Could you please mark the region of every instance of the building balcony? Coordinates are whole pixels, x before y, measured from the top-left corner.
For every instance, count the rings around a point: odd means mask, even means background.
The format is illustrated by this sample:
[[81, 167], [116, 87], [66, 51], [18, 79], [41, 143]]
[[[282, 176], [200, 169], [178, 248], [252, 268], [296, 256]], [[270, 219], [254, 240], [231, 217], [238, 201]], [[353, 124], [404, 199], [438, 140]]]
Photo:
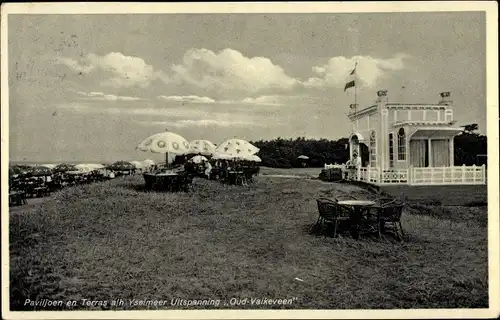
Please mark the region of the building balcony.
[[396, 185], [400, 184], [411, 185], [483, 185], [487, 183], [486, 166], [463, 166], [437, 167], [410, 167], [406, 169], [387, 169], [383, 170], [379, 168], [367, 167], [360, 168], [349, 172], [349, 180], [359, 181], [377, 185]]

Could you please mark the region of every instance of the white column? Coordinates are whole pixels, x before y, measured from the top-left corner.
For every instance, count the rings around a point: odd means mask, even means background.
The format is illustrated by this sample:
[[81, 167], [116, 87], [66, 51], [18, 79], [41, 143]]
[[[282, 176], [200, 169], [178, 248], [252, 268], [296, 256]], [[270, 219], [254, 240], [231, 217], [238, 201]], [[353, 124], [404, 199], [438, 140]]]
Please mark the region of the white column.
[[453, 167], [454, 165], [454, 139], [452, 138], [450, 138], [449, 141], [450, 158], [450, 167]]
[[429, 137], [428, 142], [428, 159], [429, 167], [432, 167], [432, 147], [431, 140]]
[[[381, 129], [379, 134], [381, 138], [380, 140], [381, 144], [380, 146], [381, 154], [379, 165], [382, 171], [383, 170], [387, 167], [386, 166], [387, 162], [389, 158], [388, 151], [387, 153], [388, 147], [388, 111], [387, 109], [383, 109], [381, 113], [380, 126]], [[392, 111], [396, 113], [396, 110]]]
[[413, 120], [411, 119], [412, 111], [410, 108], [408, 111], [408, 121], [409, 121]]
[[426, 121], [427, 112], [428, 111], [424, 109], [423, 112], [423, 121]]

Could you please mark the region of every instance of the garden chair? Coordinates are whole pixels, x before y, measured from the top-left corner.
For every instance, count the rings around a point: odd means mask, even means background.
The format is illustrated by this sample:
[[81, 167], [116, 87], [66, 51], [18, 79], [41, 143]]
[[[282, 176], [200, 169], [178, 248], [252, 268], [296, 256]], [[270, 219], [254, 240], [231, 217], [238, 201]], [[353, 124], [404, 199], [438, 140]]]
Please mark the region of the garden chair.
[[319, 215], [316, 225], [312, 227], [316, 229], [319, 227], [321, 233], [326, 237], [326, 234], [324, 233], [325, 225], [328, 224], [332, 224], [334, 228], [333, 237], [336, 238], [338, 226], [340, 221], [345, 221], [349, 220], [350, 216], [348, 211], [344, 207], [340, 206], [334, 201], [330, 199], [325, 198], [321, 198], [317, 200]]
[[400, 241], [404, 239], [404, 232], [402, 227], [401, 220], [403, 209], [405, 205], [403, 202], [395, 201], [388, 204], [379, 207], [377, 217], [378, 222], [377, 224], [379, 237], [381, 238], [383, 233], [386, 229], [387, 224], [391, 225], [392, 229]]
[[375, 201], [377, 206], [381, 206], [388, 205], [388, 204], [396, 202], [396, 199], [389, 197], [383, 197], [385, 196], [378, 198], [373, 201]]
[[321, 228], [321, 227], [323, 220], [323, 214], [322, 214], [325, 210], [325, 203], [330, 203], [334, 204], [336, 203], [332, 200], [327, 198], [318, 198], [320, 199], [316, 199], [318, 210], [318, 214], [319, 212], [318, 218], [315, 224], [310, 227], [309, 232], [314, 232]]
[[182, 190], [186, 192], [188, 192], [192, 190], [193, 188], [192, 186], [193, 176], [189, 174], [184, 174], [182, 177]]

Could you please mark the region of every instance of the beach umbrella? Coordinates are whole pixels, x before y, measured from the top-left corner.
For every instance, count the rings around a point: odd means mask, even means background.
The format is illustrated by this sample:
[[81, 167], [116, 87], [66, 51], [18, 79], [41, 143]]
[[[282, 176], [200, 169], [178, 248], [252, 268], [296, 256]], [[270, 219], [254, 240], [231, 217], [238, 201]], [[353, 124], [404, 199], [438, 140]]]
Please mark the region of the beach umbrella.
[[80, 172], [85, 173], [87, 173], [93, 171], [93, 169], [87, 164], [78, 164], [74, 166], [74, 170], [75, 169]]
[[153, 160], [147, 159], [143, 161], [143, 163], [146, 167], [150, 167], [155, 165], [155, 162]]
[[9, 167], [9, 177], [17, 177], [21, 175], [24, 175], [26, 172], [20, 168], [15, 166], [11, 167]]
[[240, 139], [229, 139], [220, 144], [216, 149], [216, 153], [221, 154], [228, 154], [233, 156], [236, 158], [243, 158], [257, 153], [260, 149], [256, 147], [250, 143], [244, 140]]
[[199, 164], [205, 161], [207, 161], [209, 160], [205, 157], [201, 155], [197, 155], [192, 158], [188, 160], [196, 164]]
[[67, 164], [63, 163], [56, 166], [53, 170], [55, 172], [65, 172], [74, 170], [74, 168], [75, 166], [71, 164]]
[[28, 173], [29, 175], [34, 176], [48, 176], [52, 175], [52, 171], [48, 168], [44, 166], [36, 166], [32, 168], [31, 169]]
[[9, 167], [9, 175], [12, 171], [12, 174], [17, 175], [26, 175], [29, 171], [26, 167], [17, 165], [16, 165]]
[[137, 161], [131, 161], [130, 163], [134, 165], [136, 169], [141, 169], [145, 168], [145, 164], [143, 162]]
[[260, 157], [256, 155], [250, 155], [252, 156], [245, 157], [244, 160], [255, 162], [260, 162], [262, 161]]
[[236, 158], [236, 156], [231, 154], [225, 153], [221, 153], [217, 152], [213, 155], [212, 159], [217, 160], [230, 160]]
[[209, 156], [213, 155], [215, 153], [216, 145], [211, 142], [207, 140], [194, 140], [190, 142], [191, 149], [190, 153], [195, 154], [199, 154]]
[[85, 165], [93, 170], [97, 170], [105, 168], [105, 166], [101, 164], [87, 164]]
[[43, 164], [42, 166], [46, 167], [52, 170], [58, 165], [56, 164]]
[[303, 155], [301, 155], [297, 157], [299, 159], [308, 160], [309, 158], [310, 157]]
[[109, 166], [108, 168], [112, 170], [125, 171], [130, 170], [134, 170], [135, 168], [135, 167], [132, 163], [124, 161], [117, 161]]
[[168, 164], [169, 154], [180, 155], [185, 155], [190, 153], [191, 147], [189, 143], [186, 139], [179, 135], [173, 132], [165, 131], [153, 135], [147, 138], [135, 148], [144, 151], [149, 151], [155, 153], [166, 154], [166, 162]]

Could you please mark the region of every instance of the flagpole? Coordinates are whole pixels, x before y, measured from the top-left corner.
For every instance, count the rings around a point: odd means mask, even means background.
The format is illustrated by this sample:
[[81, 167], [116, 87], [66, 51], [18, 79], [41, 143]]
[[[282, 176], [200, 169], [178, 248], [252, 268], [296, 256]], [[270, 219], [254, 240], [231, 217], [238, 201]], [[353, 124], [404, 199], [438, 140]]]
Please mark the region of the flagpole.
[[354, 73], [354, 115], [356, 119], [356, 125], [355, 129], [357, 132], [358, 128], [358, 124], [357, 111], [357, 69], [356, 71], [357, 66], [357, 62], [355, 62]]

